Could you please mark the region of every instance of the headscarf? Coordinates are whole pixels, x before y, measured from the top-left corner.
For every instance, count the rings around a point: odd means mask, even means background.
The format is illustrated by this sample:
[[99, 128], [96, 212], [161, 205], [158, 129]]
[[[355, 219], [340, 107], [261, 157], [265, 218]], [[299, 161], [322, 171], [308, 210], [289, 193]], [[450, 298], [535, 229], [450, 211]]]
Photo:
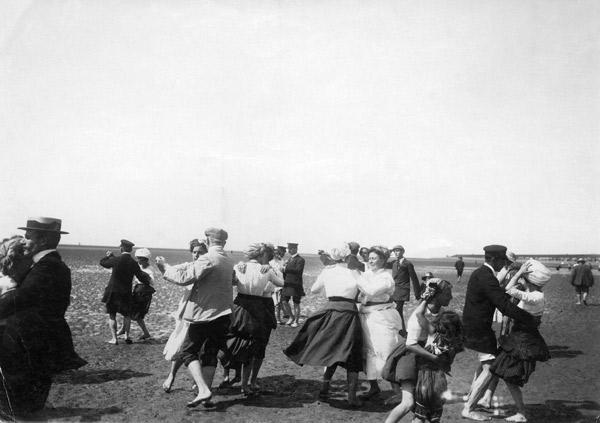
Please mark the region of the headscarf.
[[347, 256], [351, 254], [350, 250], [347, 244], [346, 244], [341, 247], [334, 247], [322, 253], [335, 262], [343, 262]]
[[275, 246], [269, 243], [253, 243], [243, 252], [250, 260], [255, 259], [259, 257], [266, 251], [270, 251], [274, 254]]
[[550, 280], [551, 276], [551, 272], [545, 265], [538, 261], [534, 259], [528, 260], [529, 265], [528, 272], [526, 275], [526, 279], [531, 283], [537, 286], [542, 287]]
[[145, 248], [138, 248], [135, 253], [135, 257], [144, 257], [142, 258], [150, 259], [151, 255], [151, 253], [149, 249]]

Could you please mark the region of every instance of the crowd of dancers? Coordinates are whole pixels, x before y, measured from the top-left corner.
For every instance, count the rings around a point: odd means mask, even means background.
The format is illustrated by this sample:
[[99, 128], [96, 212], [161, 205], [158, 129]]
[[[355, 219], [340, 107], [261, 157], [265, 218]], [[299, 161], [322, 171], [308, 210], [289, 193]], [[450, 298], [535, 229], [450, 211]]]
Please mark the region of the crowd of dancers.
[[[402, 246], [361, 248], [355, 241], [318, 253], [324, 267], [311, 288], [311, 293], [323, 293], [328, 302], [300, 325], [304, 262], [294, 242], [285, 247], [256, 242], [245, 249], [245, 261], [235, 264], [224, 249], [229, 235], [221, 228], [207, 228], [204, 240], [190, 242], [191, 261], [173, 266], [160, 256], [154, 260], [163, 280], [184, 289], [175, 315], [176, 325], [162, 352], [170, 364], [170, 371], [161, 388], [170, 393], [180, 366], [185, 365], [194, 381], [196, 394], [187, 407], [213, 406], [213, 380], [218, 363], [224, 368], [223, 386], [240, 382], [243, 396], [260, 395], [258, 379], [272, 330], [281, 325], [300, 328], [284, 353], [294, 364], [324, 367], [320, 398], [327, 401], [331, 379], [339, 366], [347, 373], [347, 399], [349, 407], [360, 407], [380, 393], [379, 380], [389, 380], [396, 394], [388, 401], [396, 404], [385, 422], [396, 422], [412, 410], [416, 421], [439, 422], [447, 393], [446, 377], [456, 356], [466, 347], [479, 353], [476, 374], [461, 416], [474, 420], [491, 419], [477, 408], [489, 408], [499, 378], [504, 380], [515, 402], [516, 413], [505, 420], [527, 422], [521, 391], [539, 361], [549, 360], [548, 348], [538, 330], [545, 303], [543, 288], [552, 274], [540, 261], [528, 260], [519, 266], [516, 256], [497, 244], [484, 247], [485, 263], [470, 275], [462, 316], [445, 308], [452, 302], [452, 284], [427, 273], [420, 282]], [[53, 373], [86, 365], [75, 352], [64, 316], [70, 293], [70, 274], [56, 251], [61, 232], [59, 219], [39, 218], [29, 220], [25, 236], [5, 240], [0, 249], [3, 278], [0, 284], [0, 317], [10, 317], [18, 323], [0, 325], [2, 340], [0, 360], [4, 383], [2, 409], [31, 411], [43, 407]], [[110, 344], [118, 344], [121, 336], [129, 344], [132, 319], [142, 328], [141, 341], [151, 337], [143, 319], [149, 309], [157, 277], [152, 270], [150, 250], [143, 248], [133, 251], [134, 243], [122, 239], [118, 257], [109, 251], [99, 264], [113, 272], [102, 298], [109, 316]], [[42, 317], [44, 330], [51, 324], [59, 325], [53, 336], [43, 335], [46, 344], [35, 345], [34, 337], [18, 335], [21, 345], [11, 344], [11, 331], [16, 331], [31, 314]], [[24, 352], [35, 356], [47, 370], [39, 377], [40, 365], [27, 370], [15, 364]], [[410, 299], [411, 286], [418, 305], [405, 323], [403, 304]], [[47, 351], [61, 351], [62, 363], [47, 363]], [[363, 372], [370, 386], [359, 396], [359, 372]], [[62, 269], [63, 292], [54, 292], [48, 287], [59, 283], [57, 269]], [[502, 324], [499, 340], [491, 326], [494, 318]], [[458, 281], [462, 277], [464, 263], [456, 263]], [[121, 328], [117, 327], [116, 314], [124, 316]], [[32, 280], [32, 274], [45, 278], [43, 283]], [[17, 376], [25, 373], [30, 377], [26, 383]], [[53, 265], [42, 266], [44, 258]]]

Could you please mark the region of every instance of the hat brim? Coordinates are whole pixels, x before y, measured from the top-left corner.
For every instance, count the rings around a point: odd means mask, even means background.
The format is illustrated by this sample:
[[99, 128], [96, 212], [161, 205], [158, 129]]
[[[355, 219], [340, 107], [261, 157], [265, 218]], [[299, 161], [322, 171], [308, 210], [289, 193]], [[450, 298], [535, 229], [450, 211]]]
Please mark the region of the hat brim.
[[60, 231], [49, 229], [36, 228], [28, 227], [19, 227], [16, 229], [24, 230], [28, 230], [46, 232], [51, 232], [63, 234], [69, 234], [69, 232], [64, 231]]

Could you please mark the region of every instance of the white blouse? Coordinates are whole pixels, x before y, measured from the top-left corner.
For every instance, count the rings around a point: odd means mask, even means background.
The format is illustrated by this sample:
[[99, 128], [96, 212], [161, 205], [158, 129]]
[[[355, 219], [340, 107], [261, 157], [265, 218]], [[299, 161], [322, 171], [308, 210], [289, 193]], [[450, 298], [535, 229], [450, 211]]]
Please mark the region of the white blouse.
[[383, 269], [379, 269], [375, 271], [368, 270], [363, 273], [358, 282], [358, 288], [362, 294], [362, 303], [371, 302], [385, 302], [390, 300], [395, 288], [394, 281], [390, 273]]
[[242, 294], [255, 296], [270, 297], [275, 288], [276, 285], [283, 285], [283, 279], [277, 275], [275, 271], [272, 269], [265, 273], [261, 273], [262, 265], [255, 261], [251, 260], [246, 265], [245, 273], [241, 273], [236, 266], [235, 270], [236, 276], [239, 282], [237, 285], [237, 291]]
[[511, 296], [520, 300], [518, 307], [526, 311], [535, 316], [542, 316], [544, 311], [545, 305], [545, 298], [543, 292], [539, 291], [522, 291], [515, 288], [511, 288], [506, 292]]
[[[406, 339], [406, 345], [414, 345], [427, 340], [429, 332], [429, 328], [421, 326], [421, 324], [417, 316], [417, 312], [414, 311], [409, 318], [406, 325], [406, 330], [407, 334]], [[429, 321], [433, 320], [437, 315], [430, 312], [428, 308], [425, 311], [425, 318]]]
[[[155, 275], [153, 270], [151, 266], [146, 267], [148, 268], [142, 268], [140, 265], [140, 269], [144, 272], [150, 276], [150, 285], [152, 286], [155, 280]], [[135, 281], [136, 279], [136, 284], [139, 284], [143, 282], [140, 282], [136, 276]]]
[[358, 280], [361, 276], [358, 272], [348, 269], [345, 264], [338, 264], [336, 265], [326, 267], [319, 275], [311, 288], [311, 292], [314, 293], [324, 290], [327, 297], [342, 297], [354, 300], [356, 298], [358, 291]]

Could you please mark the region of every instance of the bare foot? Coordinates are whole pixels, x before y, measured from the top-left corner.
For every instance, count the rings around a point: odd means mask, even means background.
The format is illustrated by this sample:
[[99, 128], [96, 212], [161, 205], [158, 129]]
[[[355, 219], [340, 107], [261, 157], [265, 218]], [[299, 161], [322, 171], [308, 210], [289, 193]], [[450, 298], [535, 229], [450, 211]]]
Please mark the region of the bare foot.
[[477, 412], [474, 411], [470, 411], [466, 408], [462, 410], [461, 416], [464, 418], [477, 421], [487, 421], [491, 420], [491, 418], [487, 416]]
[[511, 422], [527, 422], [527, 418], [521, 413], [520, 414], [519, 412], [514, 415], [506, 418], [505, 420]]
[[174, 379], [172, 375], [170, 373], [169, 375], [162, 385], [162, 390], [163, 388], [164, 392], [169, 393], [171, 392], [172, 385], [174, 381]]

